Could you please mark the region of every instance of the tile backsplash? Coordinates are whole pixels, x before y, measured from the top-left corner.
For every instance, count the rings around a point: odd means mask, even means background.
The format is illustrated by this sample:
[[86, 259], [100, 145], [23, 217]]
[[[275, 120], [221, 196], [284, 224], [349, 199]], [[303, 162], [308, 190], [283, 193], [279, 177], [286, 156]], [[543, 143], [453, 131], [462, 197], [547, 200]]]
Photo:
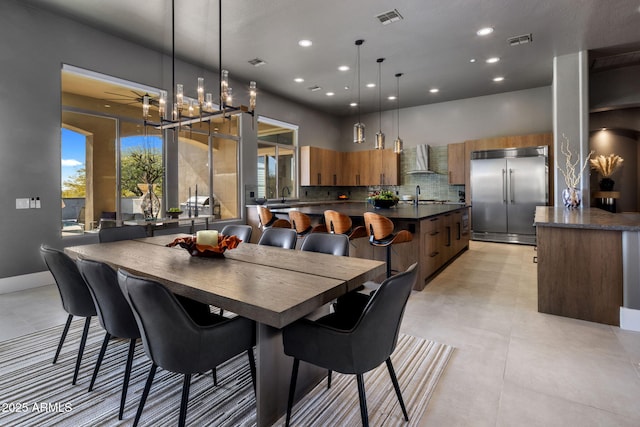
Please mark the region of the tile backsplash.
[[448, 163], [447, 146], [437, 146], [429, 148], [430, 169], [436, 173], [430, 174], [407, 174], [408, 171], [415, 169], [417, 147], [412, 147], [405, 149], [400, 156], [400, 166], [401, 184], [396, 186], [348, 187], [301, 187], [299, 197], [301, 201], [334, 200], [341, 194], [347, 194], [351, 200], [365, 200], [370, 192], [383, 188], [395, 191], [400, 197], [404, 194], [416, 195], [416, 185], [420, 185], [420, 199], [450, 200], [455, 202], [459, 200], [458, 192], [466, 190], [464, 185], [448, 185]]

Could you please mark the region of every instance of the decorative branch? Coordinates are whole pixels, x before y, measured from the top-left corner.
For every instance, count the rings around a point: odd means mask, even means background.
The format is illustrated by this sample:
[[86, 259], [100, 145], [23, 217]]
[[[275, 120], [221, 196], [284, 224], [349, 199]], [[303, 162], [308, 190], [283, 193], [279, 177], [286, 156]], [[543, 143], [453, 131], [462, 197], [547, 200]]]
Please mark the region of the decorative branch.
[[607, 178], [611, 176], [623, 163], [624, 159], [619, 156], [614, 154], [610, 154], [609, 156], [600, 155], [590, 160], [591, 167], [600, 173], [603, 178]]
[[573, 161], [573, 154], [570, 149], [568, 137], [563, 133], [562, 137], [564, 141], [561, 141], [560, 149], [562, 154], [565, 156], [565, 164], [564, 168], [557, 166], [563, 175], [568, 188], [577, 188], [580, 182], [582, 174], [586, 167], [592, 154], [594, 154], [594, 151], [590, 151], [580, 169], [579, 173], [575, 173], [580, 164], [580, 157]]

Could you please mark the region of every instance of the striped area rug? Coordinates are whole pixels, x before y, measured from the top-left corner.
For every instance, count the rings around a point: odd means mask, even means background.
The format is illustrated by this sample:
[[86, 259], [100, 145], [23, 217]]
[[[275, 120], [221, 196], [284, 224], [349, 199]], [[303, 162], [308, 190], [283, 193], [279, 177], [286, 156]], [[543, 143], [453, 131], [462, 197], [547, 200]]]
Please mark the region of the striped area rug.
[[[104, 332], [95, 318], [91, 327], [77, 384], [73, 386], [71, 382], [83, 321], [74, 321], [57, 363], [51, 363], [63, 326], [45, 330], [0, 343], [0, 426], [128, 426], [132, 424], [150, 365], [139, 341], [136, 350], [123, 421], [117, 420], [122, 381], [128, 345], [126, 340], [111, 340], [93, 391], [88, 393], [88, 387]], [[218, 387], [213, 386], [212, 374], [195, 375], [192, 380], [186, 424], [194, 426], [255, 426], [255, 399], [246, 355], [242, 355], [218, 367]], [[431, 395], [453, 351], [452, 347], [402, 334], [392, 358], [410, 417], [410, 425], [417, 424], [425, 410]], [[326, 381], [320, 384], [294, 407], [292, 426], [361, 425], [355, 377], [335, 374], [331, 389], [326, 390]], [[177, 425], [182, 383], [182, 376], [158, 369], [140, 422], [141, 426]], [[364, 376], [371, 426], [405, 425], [385, 364]], [[277, 423], [284, 425], [284, 418]]]

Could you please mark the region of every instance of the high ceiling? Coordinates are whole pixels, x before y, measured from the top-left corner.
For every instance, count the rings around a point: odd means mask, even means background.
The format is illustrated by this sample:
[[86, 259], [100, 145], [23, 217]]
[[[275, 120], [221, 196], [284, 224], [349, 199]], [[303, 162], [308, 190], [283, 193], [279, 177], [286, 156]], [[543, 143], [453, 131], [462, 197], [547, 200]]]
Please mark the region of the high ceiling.
[[[357, 100], [356, 39], [365, 39], [361, 49], [361, 112], [378, 111], [378, 89], [364, 86], [378, 81], [377, 58], [383, 57], [381, 78], [382, 110], [393, 109], [397, 103], [386, 98], [396, 92], [396, 72], [405, 74], [400, 78], [400, 106], [404, 107], [441, 102], [550, 85], [552, 81], [552, 58], [556, 56], [580, 51], [615, 47], [617, 53], [636, 49], [640, 38], [640, 1], [633, 0], [263, 0], [226, 0], [222, 3], [223, 34], [222, 64], [239, 83], [256, 80], [258, 88], [336, 115], [350, 115], [356, 110], [348, 104]], [[172, 54], [171, 0], [22, 0], [112, 34]], [[218, 69], [218, 2], [213, 0], [175, 0], [175, 31], [176, 57], [214, 69]], [[383, 26], [376, 16], [396, 9], [404, 19]], [[532, 42], [511, 47], [507, 38], [532, 34]], [[493, 27], [495, 32], [483, 38], [475, 34], [481, 27]], [[247, 61], [260, 58], [267, 63], [256, 68]], [[312, 40], [313, 46], [304, 48], [298, 45], [300, 39]], [[492, 56], [501, 59], [490, 65], [484, 61]], [[337, 71], [340, 65], [349, 65], [350, 71]], [[304, 83], [294, 83], [296, 77], [304, 77]], [[505, 77], [500, 83], [492, 80], [499, 76]], [[308, 88], [315, 86], [322, 87], [314, 92]], [[429, 93], [432, 88], [440, 89], [438, 93]]]

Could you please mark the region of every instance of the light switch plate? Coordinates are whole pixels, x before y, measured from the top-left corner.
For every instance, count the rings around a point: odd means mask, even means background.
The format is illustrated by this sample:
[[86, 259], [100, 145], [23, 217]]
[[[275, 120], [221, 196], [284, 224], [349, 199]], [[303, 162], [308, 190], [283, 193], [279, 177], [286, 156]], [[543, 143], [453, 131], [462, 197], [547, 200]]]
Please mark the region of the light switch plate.
[[16, 209], [29, 209], [29, 205], [30, 199], [28, 198], [16, 198]]

